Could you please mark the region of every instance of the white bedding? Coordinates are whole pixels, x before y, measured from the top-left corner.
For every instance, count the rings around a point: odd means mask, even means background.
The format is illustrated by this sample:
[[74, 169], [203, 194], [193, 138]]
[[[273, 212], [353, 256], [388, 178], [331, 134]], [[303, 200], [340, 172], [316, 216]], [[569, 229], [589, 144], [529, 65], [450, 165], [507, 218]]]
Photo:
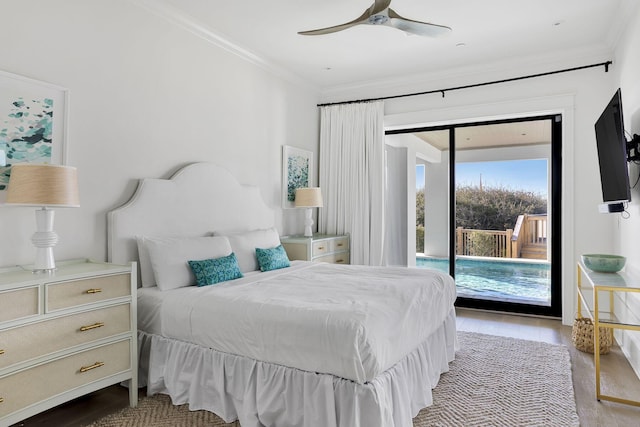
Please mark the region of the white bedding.
[[294, 262], [290, 268], [263, 273], [251, 273], [240, 279], [202, 288], [192, 287], [161, 291], [156, 288], [138, 289], [138, 328], [144, 332], [196, 344], [222, 352], [312, 372], [327, 373], [362, 384], [372, 380], [419, 347], [450, 316], [456, 295], [454, 283], [450, 276], [433, 270], [402, 268], [350, 266], [320, 263]]

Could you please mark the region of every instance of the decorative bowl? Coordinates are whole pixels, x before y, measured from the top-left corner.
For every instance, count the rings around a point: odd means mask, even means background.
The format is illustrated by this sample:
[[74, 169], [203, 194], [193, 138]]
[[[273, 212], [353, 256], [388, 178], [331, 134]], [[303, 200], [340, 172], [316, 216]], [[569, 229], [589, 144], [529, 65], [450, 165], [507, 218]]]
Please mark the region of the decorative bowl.
[[626, 260], [625, 256], [602, 254], [585, 254], [581, 256], [583, 262], [586, 267], [595, 272], [601, 272], [612, 273], [620, 271], [624, 267]]

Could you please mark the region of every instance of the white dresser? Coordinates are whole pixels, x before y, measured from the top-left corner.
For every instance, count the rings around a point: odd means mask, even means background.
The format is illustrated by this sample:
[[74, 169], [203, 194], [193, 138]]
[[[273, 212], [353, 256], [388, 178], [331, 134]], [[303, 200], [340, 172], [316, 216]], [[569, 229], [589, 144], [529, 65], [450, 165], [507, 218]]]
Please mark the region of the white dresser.
[[135, 265], [117, 265], [86, 260], [59, 262], [54, 273], [33, 273], [20, 267], [0, 269], [0, 426], [8, 426], [55, 406], [93, 391], [128, 380], [130, 405], [136, 407], [137, 397], [136, 272]]
[[314, 234], [313, 237], [295, 236], [285, 236], [281, 237], [281, 242], [290, 260], [302, 260], [343, 264], [350, 264], [350, 248], [348, 235], [334, 235]]

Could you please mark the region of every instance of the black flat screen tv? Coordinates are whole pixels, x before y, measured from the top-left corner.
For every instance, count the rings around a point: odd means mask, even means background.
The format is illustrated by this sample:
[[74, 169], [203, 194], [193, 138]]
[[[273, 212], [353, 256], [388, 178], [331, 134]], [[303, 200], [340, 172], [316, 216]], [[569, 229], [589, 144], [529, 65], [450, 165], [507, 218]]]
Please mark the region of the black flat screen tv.
[[[627, 160], [626, 140], [624, 130], [623, 114], [620, 89], [618, 89], [595, 124], [595, 129], [600, 172], [603, 201], [605, 205], [615, 205], [620, 207], [626, 202], [631, 201], [631, 193], [629, 183]], [[608, 211], [613, 212], [621, 211], [612, 206]]]

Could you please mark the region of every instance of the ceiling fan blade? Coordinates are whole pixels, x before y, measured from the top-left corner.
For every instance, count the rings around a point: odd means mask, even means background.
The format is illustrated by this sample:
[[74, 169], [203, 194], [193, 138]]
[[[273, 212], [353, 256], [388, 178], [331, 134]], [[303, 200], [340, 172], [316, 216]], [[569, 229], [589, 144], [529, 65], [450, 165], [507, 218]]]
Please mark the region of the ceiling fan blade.
[[320, 35], [327, 34], [344, 30], [356, 25], [368, 23], [370, 17], [384, 11], [389, 7], [391, 0], [375, 0], [373, 5], [364, 11], [363, 14], [354, 20], [344, 24], [320, 29], [298, 32], [298, 34], [305, 35]]
[[368, 12], [368, 16], [374, 15], [384, 11], [390, 6], [391, 0], [375, 0], [373, 5], [367, 10]]
[[305, 36], [318, 36], [324, 34], [335, 33], [339, 31], [345, 30], [359, 24], [367, 20], [359, 18], [345, 24], [337, 25], [332, 27], [320, 28], [316, 30], [302, 31], [298, 31], [298, 34]]
[[413, 34], [431, 37], [439, 37], [448, 34], [453, 30], [450, 27], [412, 20], [402, 17], [389, 7], [388, 12], [389, 20], [384, 25], [390, 26], [397, 29]]

